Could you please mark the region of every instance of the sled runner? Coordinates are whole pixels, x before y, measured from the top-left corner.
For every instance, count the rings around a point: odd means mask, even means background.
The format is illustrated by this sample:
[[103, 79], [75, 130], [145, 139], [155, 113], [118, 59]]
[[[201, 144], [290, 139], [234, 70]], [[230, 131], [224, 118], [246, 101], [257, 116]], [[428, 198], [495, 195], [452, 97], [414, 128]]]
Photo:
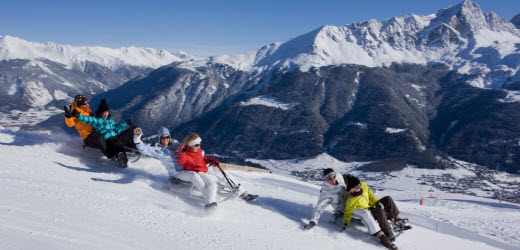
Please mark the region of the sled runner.
[[[142, 155], [139, 151], [138, 149], [128, 148], [130, 147], [124, 147], [128, 161], [134, 163], [141, 159]], [[91, 151], [86, 149], [88, 148], [92, 149], [92, 151], [96, 151], [101, 155], [102, 155], [101, 151], [97, 148], [88, 146], [84, 144], [82, 145], [83, 153], [84, 153], [87, 151]], [[105, 158], [104, 155], [103, 158]]]
[[[243, 192], [239, 197], [239, 192], [240, 184], [236, 184], [218, 165], [210, 164], [219, 169], [223, 176], [226, 182], [217, 182], [217, 197], [219, 197], [215, 203], [219, 203], [233, 198], [238, 197], [246, 201], [253, 201], [257, 199], [259, 195], [254, 195]], [[163, 189], [183, 194], [201, 201], [204, 199], [204, 195], [200, 191], [195, 189], [193, 184], [191, 182], [185, 181], [175, 177], [170, 177], [168, 185]]]
[[[163, 188], [165, 190], [180, 195], [187, 196], [191, 198], [196, 199], [203, 202], [203, 195], [200, 191], [196, 190], [191, 182], [184, 181], [174, 177], [170, 177], [168, 185]], [[221, 183], [217, 183], [217, 192], [219, 199], [215, 202], [219, 203], [233, 198], [238, 196], [237, 192], [226, 185], [222, 185]]]

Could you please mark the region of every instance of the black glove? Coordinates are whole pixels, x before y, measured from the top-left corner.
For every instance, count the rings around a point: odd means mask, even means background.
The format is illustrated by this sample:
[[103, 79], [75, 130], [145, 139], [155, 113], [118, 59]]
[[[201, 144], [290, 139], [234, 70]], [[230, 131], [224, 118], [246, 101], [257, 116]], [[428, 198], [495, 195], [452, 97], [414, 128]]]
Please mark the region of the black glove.
[[304, 225], [304, 230], [309, 230], [313, 228], [316, 224], [314, 221], [310, 221], [305, 227]]
[[80, 113], [75, 109], [73, 109], [71, 113], [71, 115], [75, 117], [75, 118], [79, 118]]
[[127, 119], [126, 122], [128, 125], [132, 125], [132, 119]]
[[72, 106], [65, 106], [67, 105], [64, 106], [65, 116], [66, 118], [70, 118], [72, 117], [71, 110], [70, 111], [71, 107]]

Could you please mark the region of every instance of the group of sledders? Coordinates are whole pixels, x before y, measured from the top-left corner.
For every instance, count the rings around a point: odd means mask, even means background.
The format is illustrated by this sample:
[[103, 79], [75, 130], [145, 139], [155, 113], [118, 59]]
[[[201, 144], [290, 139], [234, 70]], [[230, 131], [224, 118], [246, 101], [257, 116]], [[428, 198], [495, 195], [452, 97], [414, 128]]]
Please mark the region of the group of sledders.
[[[132, 125], [132, 120], [128, 119], [120, 123], [116, 123], [111, 117], [109, 107], [105, 100], [101, 100], [98, 109], [93, 113], [86, 97], [82, 95], [77, 95], [71, 105], [64, 107], [66, 124], [70, 127], [75, 127], [83, 139], [86, 146], [100, 149], [107, 158], [111, 159], [121, 167], [126, 169], [128, 160], [126, 150], [130, 149], [137, 150], [142, 154], [158, 159], [166, 169], [171, 181], [182, 181], [190, 183], [203, 194], [203, 200], [207, 209], [214, 209], [217, 205], [217, 195], [218, 183], [225, 187], [226, 183], [237, 183], [232, 176], [216, 169], [220, 163], [218, 159], [204, 156], [204, 152], [201, 148], [201, 138], [196, 134], [189, 135], [180, 143], [171, 136], [169, 130], [165, 127], [161, 127], [158, 132], [158, 143], [146, 144], [141, 141], [142, 133], [141, 128]], [[337, 174], [332, 168], [326, 168], [323, 173], [324, 179], [319, 198], [311, 219], [304, 229], [309, 230], [316, 226], [321, 215], [329, 204], [334, 208], [334, 216], [336, 220], [342, 219], [342, 231], [350, 226], [351, 219], [359, 220], [367, 227], [370, 234], [377, 236], [382, 244], [389, 249], [397, 249], [393, 228], [407, 230], [412, 227], [407, 225], [408, 219], [399, 217], [399, 211], [392, 198], [388, 196], [378, 199], [371, 191], [366, 184], [354, 176]], [[239, 197], [247, 201], [254, 201], [259, 196], [247, 193], [239, 183], [232, 187]]]
[[201, 148], [201, 138], [196, 134], [189, 135], [180, 143], [170, 136], [169, 130], [163, 126], [158, 130], [159, 142], [150, 145], [141, 142], [142, 129], [136, 126], [132, 126], [131, 118], [117, 124], [112, 118], [109, 107], [104, 98], [94, 114], [91, 109], [87, 98], [83, 95], [76, 95], [71, 105], [64, 107], [66, 124], [70, 127], [75, 127], [84, 141], [85, 146], [100, 149], [107, 158], [112, 160], [119, 166], [125, 169], [128, 165], [127, 150], [137, 150], [142, 154], [158, 159], [167, 170], [171, 181], [178, 180], [191, 183], [195, 188], [201, 192], [206, 209], [214, 210], [217, 206], [218, 184], [224, 186], [233, 184], [232, 188], [242, 200], [253, 201], [259, 196], [248, 194], [240, 184], [236, 185], [236, 180], [230, 175], [215, 169], [221, 163], [217, 159], [204, 156], [204, 152]]

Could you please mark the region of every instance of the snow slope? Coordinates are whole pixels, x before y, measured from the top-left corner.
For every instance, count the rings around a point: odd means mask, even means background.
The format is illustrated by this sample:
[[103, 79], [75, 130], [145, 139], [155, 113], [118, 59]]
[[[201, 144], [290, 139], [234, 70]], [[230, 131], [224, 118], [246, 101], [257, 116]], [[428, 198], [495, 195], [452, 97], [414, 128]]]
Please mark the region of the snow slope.
[[[125, 169], [116, 168], [112, 162], [101, 158], [101, 154], [94, 150], [82, 151], [79, 137], [72, 138], [62, 135], [44, 135], [0, 130], [0, 240], [4, 249], [343, 249], [382, 249], [378, 242], [367, 234], [351, 230], [346, 233], [338, 232], [338, 228], [325, 222], [332, 216], [330, 211], [324, 213], [317, 228], [307, 232], [299, 231], [300, 226], [308, 221], [319, 193], [319, 185], [299, 181], [279, 171], [275, 174], [232, 172], [249, 192], [261, 195], [257, 201], [249, 203], [239, 200], [232, 200], [221, 203], [214, 213], [206, 214], [197, 200], [162, 190], [167, 183], [167, 174], [156, 159], [144, 158]], [[406, 192], [393, 191], [404, 216], [409, 217], [414, 228], [397, 239], [396, 244], [402, 249], [519, 249], [520, 205], [480, 199], [429, 199], [420, 207], [417, 198], [408, 196]], [[330, 159], [317, 158], [314, 164], [323, 166]], [[394, 182], [395, 187], [406, 188]]]

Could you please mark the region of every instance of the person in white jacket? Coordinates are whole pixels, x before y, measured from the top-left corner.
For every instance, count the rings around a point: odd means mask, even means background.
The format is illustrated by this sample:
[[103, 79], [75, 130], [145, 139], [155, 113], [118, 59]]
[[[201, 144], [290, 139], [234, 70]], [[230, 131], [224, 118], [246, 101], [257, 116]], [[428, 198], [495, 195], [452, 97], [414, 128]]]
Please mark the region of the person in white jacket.
[[321, 215], [328, 205], [330, 205], [334, 208], [334, 212], [335, 216], [340, 217], [344, 213], [345, 205], [343, 199], [345, 193], [346, 185], [343, 178], [342, 174], [337, 174], [332, 168], [328, 168], [323, 171], [324, 179], [317, 204], [314, 208], [312, 218], [308, 224], [303, 228], [306, 230], [312, 229], [318, 222]]
[[166, 169], [170, 178], [173, 178], [176, 174], [185, 168], [177, 163], [177, 155], [175, 151], [179, 148], [180, 144], [178, 141], [171, 137], [168, 128], [162, 127], [158, 129], [159, 143], [150, 145], [141, 142], [142, 131], [141, 128], [134, 129], [134, 136], [133, 140], [136, 145], [137, 149], [143, 154], [147, 155], [160, 160], [162, 164]]

